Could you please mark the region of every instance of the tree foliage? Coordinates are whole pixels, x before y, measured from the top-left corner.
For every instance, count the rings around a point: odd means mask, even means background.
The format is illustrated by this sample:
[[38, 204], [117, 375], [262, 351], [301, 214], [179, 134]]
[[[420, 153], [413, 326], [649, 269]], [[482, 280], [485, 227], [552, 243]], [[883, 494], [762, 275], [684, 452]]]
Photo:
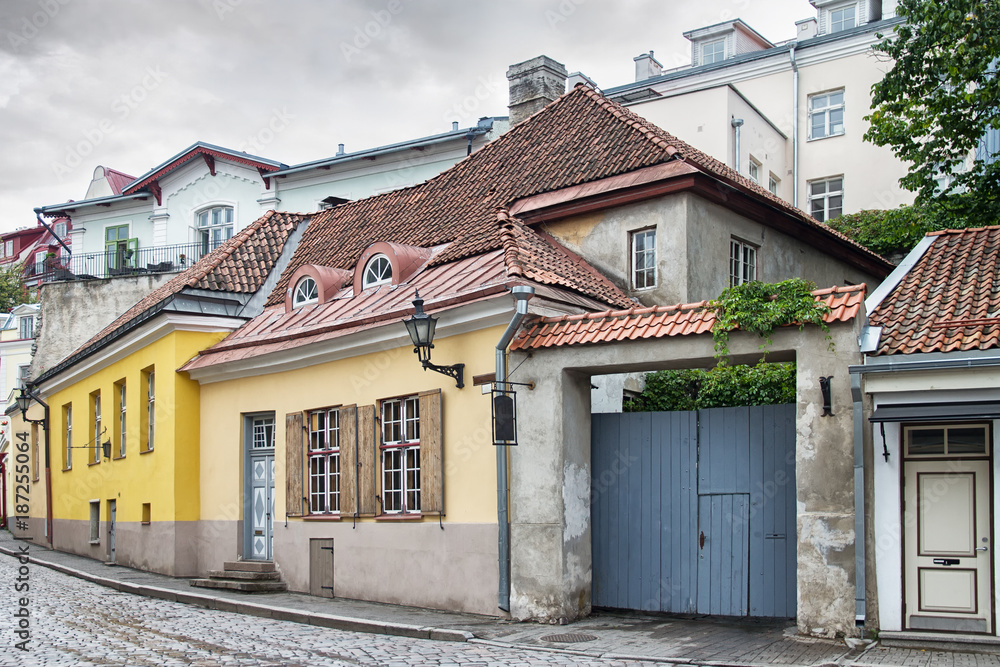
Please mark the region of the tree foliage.
[[782, 363], [772, 364], [761, 362], [754, 366], [739, 366], [719, 365], [709, 370], [695, 369], [660, 371], [646, 374], [646, 387], [640, 395], [626, 402], [624, 411], [632, 412], [693, 410], [720, 407], [728, 407], [793, 403], [796, 399], [796, 368], [794, 363]]
[[[865, 117], [871, 124], [864, 138], [878, 145], [891, 147], [896, 156], [912, 165], [900, 185], [917, 194], [917, 205], [934, 205], [944, 215], [958, 221], [952, 227], [996, 223], [1000, 218], [1000, 155], [982, 155], [966, 170], [968, 156], [979, 147], [987, 130], [1000, 128], [1000, 78], [995, 76], [1000, 50], [1000, 4], [995, 0], [899, 0], [898, 12], [905, 22], [895, 28], [894, 34], [884, 36], [875, 49], [894, 60], [893, 68], [872, 89], [872, 113]], [[940, 174], [954, 174], [954, 181], [941, 193], [936, 192]]]
[[24, 284], [24, 272], [22, 263], [12, 263], [0, 268], [0, 312], [9, 312], [13, 307], [25, 303], [32, 303], [36, 300]]
[[814, 283], [800, 278], [794, 278], [777, 283], [749, 282], [725, 289], [718, 299], [709, 302], [709, 307], [715, 310], [715, 322], [712, 329], [716, 352], [722, 365], [727, 364], [729, 332], [736, 329], [756, 334], [765, 340], [761, 346], [762, 350], [770, 344], [774, 330], [787, 324], [798, 324], [801, 328], [807, 323], [817, 324], [828, 334], [829, 330], [822, 317], [829, 312], [829, 306], [813, 298]]
[[829, 226], [871, 250], [888, 258], [909, 252], [928, 232], [949, 227], [947, 223], [941, 220], [934, 210], [923, 206], [902, 206], [896, 209], [880, 210], [863, 210], [857, 213], [843, 215], [826, 222]]

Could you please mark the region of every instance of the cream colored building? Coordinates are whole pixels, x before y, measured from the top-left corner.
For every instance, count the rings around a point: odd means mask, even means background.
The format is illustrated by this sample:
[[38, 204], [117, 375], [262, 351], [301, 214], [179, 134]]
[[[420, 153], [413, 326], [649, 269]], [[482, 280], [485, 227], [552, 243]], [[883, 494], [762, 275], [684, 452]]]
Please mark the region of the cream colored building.
[[665, 71], [651, 52], [636, 57], [636, 81], [603, 90], [604, 94], [747, 176], [821, 220], [866, 209], [886, 209], [913, 202], [913, 194], [898, 186], [907, 168], [889, 149], [862, 141], [869, 124], [863, 119], [870, 111], [872, 87], [892, 65], [872, 51], [881, 34], [890, 33], [901, 20], [895, 17], [896, 2], [889, 0], [813, 0], [816, 16], [797, 21], [797, 39], [773, 44], [737, 19], [683, 33], [691, 43], [691, 64]]
[[0, 526], [5, 525], [8, 517], [15, 515], [15, 499], [12, 482], [13, 478], [7, 475], [14, 470], [15, 451], [12, 445], [13, 431], [11, 414], [16, 412], [14, 399], [22, 377], [26, 377], [31, 359], [31, 350], [34, 340], [34, 334], [39, 308], [38, 304], [23, 304], [16, 307], [9, 313], [0, 318], [0, 397], [3, 401], [4, 412], [0, 416], [0, 474], [4, 478], [0, 485], [4, 498], [0, 499]]

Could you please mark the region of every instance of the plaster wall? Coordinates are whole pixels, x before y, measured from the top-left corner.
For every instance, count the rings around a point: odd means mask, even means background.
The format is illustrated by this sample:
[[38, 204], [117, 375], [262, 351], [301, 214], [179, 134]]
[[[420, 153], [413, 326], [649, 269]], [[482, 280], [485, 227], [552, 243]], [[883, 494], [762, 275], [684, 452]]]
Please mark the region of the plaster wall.
[[[152, 226], [148, 219], [155, 201], [151, 195], [147, 195], [145, 200], [128, 200], [124, 202], [112, 204], [110, 208], [95, 206], [89, 206], [72, 213], [73, 225], [73, 248], [75, 257], [91, 253], [105, 252], [105, 227], [129, 224], [129, 238], [138, 238], [141, 247], [152, 242]], [[76, 263], [70, 265], [74, 273], [94, 275], [100, 271], [95, 263], [91, 271], [86, 264], [80, 265]]]
[[[174, 576], [192, 576], [197, 574], [196, 557], [198, 522], [185, 522], [155, 521], [145, 525], [140, 522], [127, 522], [116, 519], [115, 530], [115, 563], [122, 566]], [[109, 556], [107, 500], [101, 500], [101, 519], [99, 527], [99, 541], [90, 542], [90, 521], [58, 519], [53, 522], [54, 548], [61, 551], [72, 553], [107, 562]]]
[[154, 214], [168, 213], [165, 245], [192, 243], [200, 240], [196, 216], [203, 209], [218, 206], [231, 206], [234, 210], [234, 235], [260, 217], [265, 211], [256, 201], [264, 188], [261, 178], [257, 170], [220, 159], [215, 160], [216, 176], [211, 176], [204, 161], [199, 158], [190, 162], [161, 180], [163, 207], [155, 207]]
[[122, 314], [163, 283], [172, 278], [176, 274], [146, 274], [131, 276], [124, 276], [103, 280], [43, 283], [41, 292], [39, 318], [36, 324], [37, 349], [32, 360], [31, 375], [35, 378], [59, 363]]
[[[512, 616], [519, 619], [555, 620], [585, 616], [590, 610], [590, 480], [594, 477], [589, 458], [590, 428], [589, 377], [602, 373], [707, 366], [714, 364], [712, 338], [705, 335], [535, 350], [522, 367], [523, 381], [536, 381], [537, 387], [519, 403], [519, 447], [511, 451]], [[846, 365], [857, 362], [857, 322], [831, 325], [832, 352], [820, 330], [785, 328], [775, 333], [769, 357], [774, 360], [793, 358], [797, 360], [796, 467], [798, 543], [798, 625], [801, 633], [852, 636], [857, 633], [854, 621], [854, 518], [853, 419]], [[734, 332], [730, 344], [732, 363], [752, 363], [759, 355], [759, 338]], [[834, 417], [823, 417], [818, 377], [834, 375], [832, 390]], [[524, 361], [524, 354], [513, 353], [512, 366]]]

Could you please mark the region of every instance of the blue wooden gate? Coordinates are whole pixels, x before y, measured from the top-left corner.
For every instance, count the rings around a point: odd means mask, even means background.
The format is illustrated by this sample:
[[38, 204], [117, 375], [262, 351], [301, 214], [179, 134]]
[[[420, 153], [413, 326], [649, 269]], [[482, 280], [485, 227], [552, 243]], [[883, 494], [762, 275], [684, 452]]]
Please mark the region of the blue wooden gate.
[[796, 614], [795, 450], [794, 405], [715, 409], [693, 412], [594, 414], [592, 420], [592, 474], [593, 604], [597, 606], [670, 612], [738, 616], [791, 617]]

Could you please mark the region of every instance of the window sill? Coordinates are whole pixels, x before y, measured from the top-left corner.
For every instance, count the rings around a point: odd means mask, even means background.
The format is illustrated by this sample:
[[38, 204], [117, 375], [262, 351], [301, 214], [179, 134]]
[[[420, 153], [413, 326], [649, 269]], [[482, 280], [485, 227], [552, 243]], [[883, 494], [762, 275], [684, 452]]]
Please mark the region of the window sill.
[[390, 522], [395, 521], [418, 521], [423, 519], [423, 513], [399, 513], [397, 514], [383, 514], [375, 517], [375, 521], [386, 521]]
[[125, 458], [124, 454], [123, 456], [116, 456], [111, 459], [113, 460], [121, 460]]
[[151, 522], [149, 521], [143, 521], [142, 520], [141, 525], [146, 526], [151, 525]]
[[148, 449], [143, 449], [139, 451], [140, 455], [152, 453], [154, 451], [153, 447]]
[[92, 461], [87, 464], [89, 466], [99, 465], [102, 462], [98, 461]]
[[822, 141], [822, 140], [845, 136], [846, 132], [840, 132], [842, 133], [828, 135], [821, 137], [809, 137], [806, 142]]
[[333, 521], [337, 522], [342, 520], [341, 514], [312, 514], [301, 517], [305, 521], [316, 522]]
[[72, 470], [72, 466], [68, 467], [66, 467], [62, 469], [62, 472], [66, 472]]
[[100, 545], [100, 540], [90, 540], [89, 543], [89, 545]]

